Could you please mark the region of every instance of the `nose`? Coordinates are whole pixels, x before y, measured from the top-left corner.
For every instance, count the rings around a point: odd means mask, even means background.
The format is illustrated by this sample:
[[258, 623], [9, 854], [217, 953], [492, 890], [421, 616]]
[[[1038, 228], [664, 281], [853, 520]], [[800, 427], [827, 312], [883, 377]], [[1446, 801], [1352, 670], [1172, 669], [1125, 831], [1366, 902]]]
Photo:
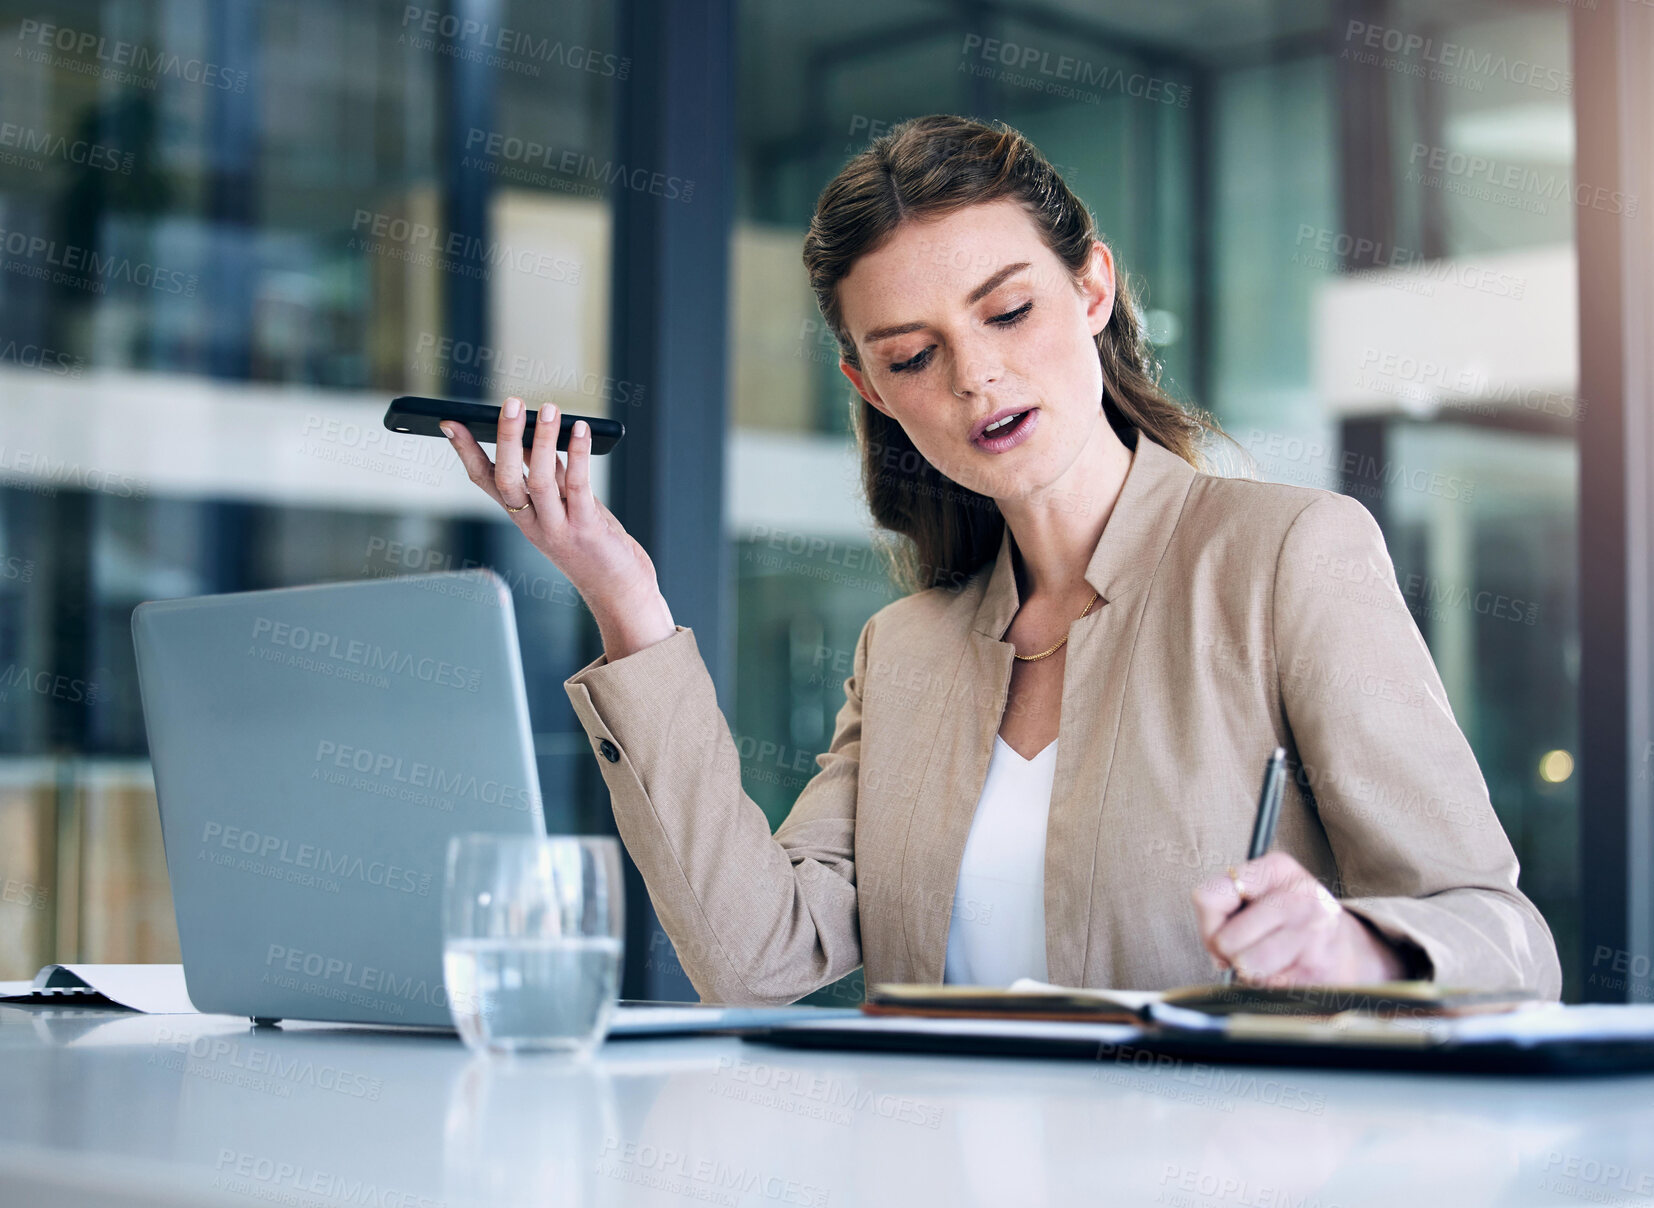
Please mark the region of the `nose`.
[[952, 388], [954, 394], [959, 397], [971, 397], [984, 392], [989, 386], [998, 381], [1003, 371], [997, 361], [984, 356], [961, 353], [955, 360]]

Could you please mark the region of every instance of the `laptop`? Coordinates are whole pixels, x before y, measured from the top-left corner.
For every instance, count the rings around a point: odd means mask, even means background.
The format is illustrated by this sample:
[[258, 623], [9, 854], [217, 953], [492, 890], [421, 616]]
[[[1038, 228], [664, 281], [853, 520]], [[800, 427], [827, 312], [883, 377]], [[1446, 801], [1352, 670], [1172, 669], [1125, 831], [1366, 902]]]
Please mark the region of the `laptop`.
[[189, 999], [199, 1011], [248, 1016], [261, 1023], [295, 1019], [452, 1028], [443, 982], [441, 909], [448, 840], [457, 833], [543, 834], [546, 830], [510, 591], [492, 570], [478, 569], [144, 602], [132, 616], [138, 675]]

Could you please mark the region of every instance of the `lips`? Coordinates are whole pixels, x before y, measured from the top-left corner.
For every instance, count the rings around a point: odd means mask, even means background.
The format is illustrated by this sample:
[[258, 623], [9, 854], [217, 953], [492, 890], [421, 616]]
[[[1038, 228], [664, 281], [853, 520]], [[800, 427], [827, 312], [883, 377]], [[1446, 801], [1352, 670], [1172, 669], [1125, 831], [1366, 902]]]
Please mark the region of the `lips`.
[[[1039, 409], [1029, 408], [1022, 411], [1012, 408], [1000, 412], [981, 421], [972, 439], [973, 445], [984, 452], [1002, 453], [1022, 443], [1032, 434], [1039, 420]], [[989, 433], [984, 430], [987, 425], [1005, 417], [1019, 417]]]
[[1020, 410], [1029, 410], [1011, 407], [999, 410], [978, 420], [971, 431], [970, 438], [973, 443], [980, 441], [983, 437], [986, 428], [991, 424], [996, 423], [1008, 417], [1018, 414]]

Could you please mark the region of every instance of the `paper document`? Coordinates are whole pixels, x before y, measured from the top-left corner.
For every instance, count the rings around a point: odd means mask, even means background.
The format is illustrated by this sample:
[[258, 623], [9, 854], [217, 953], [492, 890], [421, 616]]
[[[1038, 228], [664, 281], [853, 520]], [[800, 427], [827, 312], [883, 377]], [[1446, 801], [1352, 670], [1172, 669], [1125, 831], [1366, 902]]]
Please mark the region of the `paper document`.
[[71, 1002], [80, 1005], [99, 1005], [94, 1000], [100, 997], [112, 1005], [151, 1014], [174, 1014], [197, 1013], [187, 994], [182, 966], [178, 964], [77, 964], [50, 964], [41, 969], [27, 992], [0, 995], [0, 1002], [31, 1003]]

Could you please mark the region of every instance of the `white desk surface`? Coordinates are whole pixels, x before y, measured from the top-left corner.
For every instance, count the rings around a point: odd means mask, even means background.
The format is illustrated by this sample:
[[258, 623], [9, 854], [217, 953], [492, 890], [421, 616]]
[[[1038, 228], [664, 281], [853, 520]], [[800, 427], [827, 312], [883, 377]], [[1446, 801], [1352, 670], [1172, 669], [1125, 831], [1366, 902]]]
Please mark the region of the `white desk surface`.
[[584, 1068], [557, 1059], [506, 1064], [471, 1058], [456, 1038], [304, 1024], [257, 1032], [240, 1019], [0, 1007], [0, 1205], [293, 1205], [299, 1208], [723, 1204], [745, 1206], [1167, 1205], [1173, 1208], [1327, 1208], [1362, 1205], [1654, 1204], [1654, 1076], [1554, 1079], [1373, 1074], [1179, 1064], [1147, 1069], [1107, 1062], [935, 1057], [777, 1049], [725, 1037], [609, 1041]]

